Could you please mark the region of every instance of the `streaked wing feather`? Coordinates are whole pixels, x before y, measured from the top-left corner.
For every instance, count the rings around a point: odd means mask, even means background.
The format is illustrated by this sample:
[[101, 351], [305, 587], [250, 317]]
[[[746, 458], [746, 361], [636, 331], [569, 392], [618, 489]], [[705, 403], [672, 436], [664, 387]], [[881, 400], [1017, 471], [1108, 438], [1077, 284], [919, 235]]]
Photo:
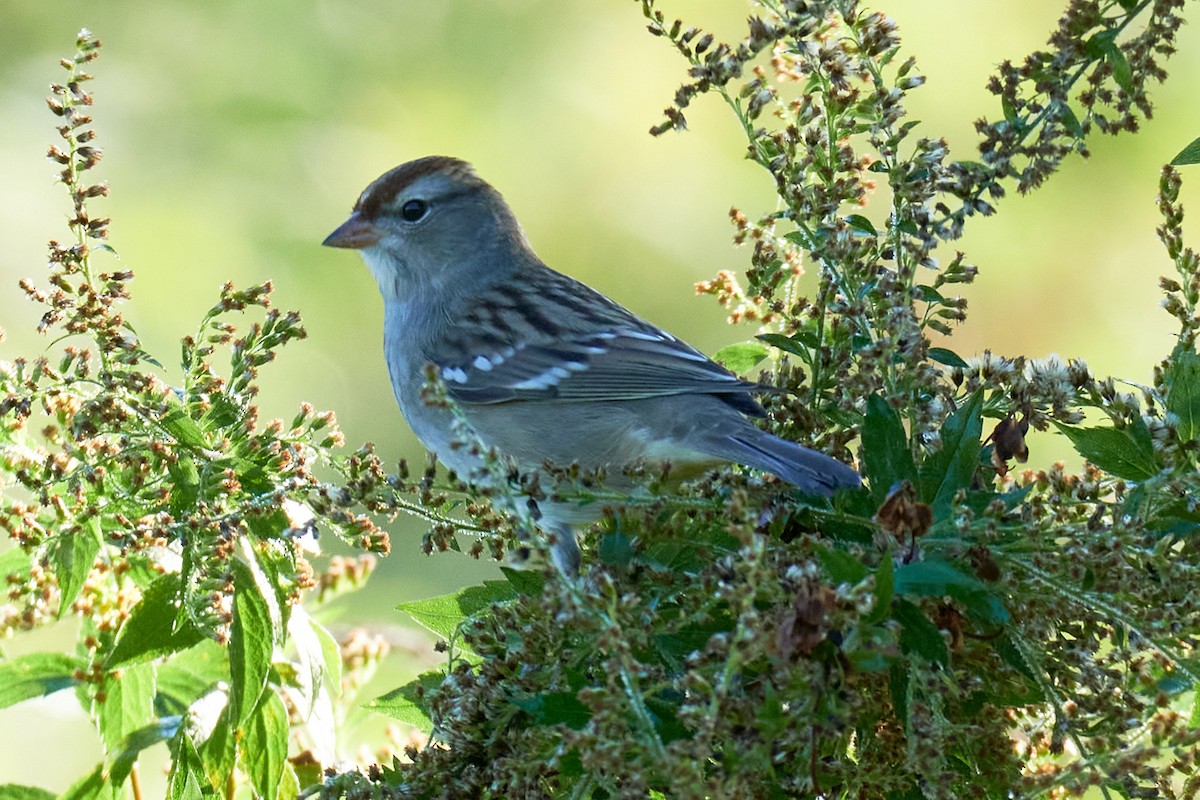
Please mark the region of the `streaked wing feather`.
[[696, 393], [729, 395], [734, 405], [749, 413], [757, 412], [757, 404], [747, 394], [763, 388], [742, 380], [686, 344], [663, 332], [643, 329], [628, 329], [561, 339], [551, 344], [528, 344], [477, 357], [470, 362], [439, 365], [450, 396], [457, 402], [479, 404], [499, 403], [523, 400], [554, 400], [576, 402], [628, 400]]

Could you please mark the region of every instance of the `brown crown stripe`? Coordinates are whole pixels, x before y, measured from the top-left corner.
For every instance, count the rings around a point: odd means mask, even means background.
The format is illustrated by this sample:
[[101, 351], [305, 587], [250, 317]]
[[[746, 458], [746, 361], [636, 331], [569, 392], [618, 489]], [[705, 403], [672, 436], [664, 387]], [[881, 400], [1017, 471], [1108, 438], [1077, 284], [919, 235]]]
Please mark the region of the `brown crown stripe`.
[[360, 195], [354, 209], [368, 219], [373, 219], [385, 205], [418, 179], [434, 173], [444, 173], [457, 177], [468, 185], [477, 186], [484, 185], [467, 162], [455, 158], [443, 156], [429, 156], [394, 168], [377, 179]]

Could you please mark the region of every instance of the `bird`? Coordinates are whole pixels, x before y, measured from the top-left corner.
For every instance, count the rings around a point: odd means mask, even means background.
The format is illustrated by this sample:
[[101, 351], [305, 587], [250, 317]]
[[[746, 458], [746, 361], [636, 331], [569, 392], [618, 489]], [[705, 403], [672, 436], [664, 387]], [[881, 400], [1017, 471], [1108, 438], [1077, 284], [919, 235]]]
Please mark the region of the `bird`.
[[[727, 462], [773, 474], [805, 493], [823, 496], [861, 485], [859, 473], [842, 461], [763, 431], [749, 419], [766, 415], [755, 394], [772, 388], [742, 379], [680, 339], [577, 280], [550, 268], [538, 257], [504, 197], [463, 160], [446, 156], [428, 156], [399, 165], [376, 179], [359, 196], [348, 218], [322, 242], [328, 247], [358, 250], [378, 285], [384, 304], [384, 353], [395, 397], [404, 417], [421, 443], [459, 476], [489, 484], [479, 447], [462, 447], [461, 420], [478, 442], [524, 474], [538, 474], [549, 463], [605, 471], [611, 488], [633, 489], [621, 468], [628, 464], [668, 462], [674, 471], [692, 475]], [[582, 559], [574, 530], [601, 517], [605, 504], [543, 499], [531, 513], [535, 526], [550, 537], [552, 558], [561, 571], [576, 574]], [[429, 377], [439, 378], [447, 402], [429, 402]]]

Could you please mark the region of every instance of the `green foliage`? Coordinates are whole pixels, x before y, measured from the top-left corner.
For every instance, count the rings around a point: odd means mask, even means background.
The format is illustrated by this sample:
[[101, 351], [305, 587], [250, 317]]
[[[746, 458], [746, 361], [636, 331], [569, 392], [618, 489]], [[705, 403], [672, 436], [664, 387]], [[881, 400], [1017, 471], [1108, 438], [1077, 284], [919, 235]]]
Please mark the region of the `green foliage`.
[[[0, 363], [0, 523], [16, 546], [0, 556], [12, 603], [2, 621], [9, 632], [78, 616], [81, 635], [74, 654], [38, 653], [0, 662], [0, 706], [71, 688], [95, 723], [105, 760], [68, 790], [66, 797], [111, 797], [138, 790], [136, 763], [143, 750], [164, 744], [170, 752], [169, 797], [528, 797], [1036, 798], [1097, 792], [1101, 797], [1195, 797], [1197, 638], [1200, 604], [1196, 594], [1200, 259], [1182, 242], [1178, 171], [1162, 171], [1159, 233], [1177, 274], [1160, 282], [1180, 341], [1137, 395], [1093, 376], [1081, 360], [963, 357], [944, 345], [967, 305], [952, 290], [976, 275], [961, 252], [942, 265], [934, 254], [1011, 189], [1035, 190], [1094, 132], [1134, 130], [1181, 21], [1178, 2], [1071, 2], [1051, 47], [1000, 69], [992, 81], [999, 117], [979, 122], [980, 160], [952, 161], [944, 141], [918, 137], [902, 101], [923, 83], [889, 19], [848, 2], [758, 1], [745, 38], [734, 45], [664, 16], [653, 0], [640, 2], [651, 29], [686, 59], [689, 78], [654, 133], [684, 127], [683, 109], [706, 93], [720, 95], [746, 133], [749, 157], [771, 176], [779, 206], [756, 216], [733, 210], [736, 241], [753, 246], [745, 276], [724, 273], [700, 286], [756, 334], [718, 354], [733, 370], [760, 370], [780, 390], [764, 396], [776, 432], [858, 460], [868, 485], [825, 502], [729, 468], [678, 488], [655, 465], [633, 465], [646, 489], [587, 533], [582, 573], [566, 577], [549, 565], [545, 540], [522, 542], [502, 510], [555, 493], [610, 501], [598, 477], [547, 468], [547, 477], [510, 475], [511, 492], [482, 496], [436, 472], [389, 475], [369, 445], [343, 456], [333, 417], [304, 406], [291, 424], [258, 421], [255, 375], [303, 331], [296, 316], [269, 308], [270, 286], [225, 290], [183, 349], [175, 387], [119, 313], [132, 273], [95, 271], [109, 221], [92, 217], [86, 202], [108, 191], [81, 181], [96, 162], [82, 69], [99, 47], [86, 31], [50, 104], [67, 147], [51, 149], [73, 202], [72, 245], [51, 244], [50, 289], [22, 283], [64, 355]], [[309, 611], [369, 573], [367, 563], [337, 559], [318, 577], [301, 542], [317, 524], [357, 548], [386, 552], [387, 538], [374, 521], [401, 511], [430, 521], [425, 550], [459, 548], [459, 531], [482, 532], [471, 552], [534, 551], [525, 569], [505, 569], [503, 579], [399, 608], [441, 638], [447, 664], [366, 704], [376, 712], [430, 732], [389, 763], [322, 777], [346, 749], [334, 725], [382, 652], [369, 642], [337, 644]], [[1090, 462], [1082, 474], [1009, 470], [1026, 455], [1026, 428], [1060, 430]], [[33, 787], [0, 786], [0, 797], [45, 797]], [[801, 296], [805, 270], [818, 272], [812, 297]]]
[[[135, 765], [144, 749], [165, 743], [172, 753], [171, 797], [231, 796], [243, 779], [259, 797], [295, 796], [300, 784], [288, 759], [289, 744], [300, 741], [332, 760], [335, 731], [312, 726], [315, 707], [354, 701], [340, 682], [342, 657], [358, 659], [350, 676], [368, 672], [384, 651], [360, 642], [342, 653], [322, 626], [295, 607], [305, 589], [319, 586], [321, 598], [361, 583], [373, 561], [334, 558], [323, 575], [315, 575], [303, 542], [317, 526], [366, 551], [387, 552], [387, 536], [358, 505], [371, 492], [375, 510], [413, 505], [396, 494], [416, 487], [363, 479], [363, 470], [380, 471], [368, 448], [344, 457], [334, 418], [303, 405], [289, 426], [276, 419], [261, 425], [255, 403], [257, 370], [274, 360], [277, 349], [304, 335], [298, 316], [270, 308], [270, 284], [241, 291], [228, 284], [193, 336], [183, 338], [180, 371], [168, 382], [166, 370], [143, 347], [121, 312], [133, 275], [127, 268], [101, 273], [98, 261], [116, 257], [106, 242], [109, 220], [93, 215], [88, 203], [107, 194], [107, 186], [84, 181], [101, 158], [90, 123], [86, 66], [98, 56], [100, 43], [84, 30], [49, 101], [63, 143], [49, 149], [73, 205], [69, 243], [51, 242], [48, 288], [21, 281], [26, 296], [46, 309], [38, 328], [62, 354], [0, 362], [0, 525], [14, 546], [0, 556], [9, 604], [0, 608], [0, 624], [7, 635], [76, 617], [79, 638], [73, 654], [35, 653], [0, 661], [0, 707], [71, 688], [96, 727], [105, 760], [69, 790], [67, 797], [118, 797], [140, 789]], [[9, 786], [8, 796], [39, 796], [37, 790]], [[348, 486], [320, 479], [316, 468], [346, 479]], [[241, 333], [235, 320], [248, 314], [257, 316]], [[217, 366], [220, 355], [227, 357], [225, 376]]]

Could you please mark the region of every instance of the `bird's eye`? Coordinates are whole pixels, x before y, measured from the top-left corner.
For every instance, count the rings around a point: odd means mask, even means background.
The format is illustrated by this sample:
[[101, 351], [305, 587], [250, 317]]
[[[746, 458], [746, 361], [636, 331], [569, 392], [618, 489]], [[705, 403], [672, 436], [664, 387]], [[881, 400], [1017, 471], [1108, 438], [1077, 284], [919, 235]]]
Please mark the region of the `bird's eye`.
[[400, 215], [402, 219], [408, 222], [416, 222], [423, 218], [428, 212], [429, 208], [429, 204], [423, 200], [413, 199], [404, 203], [400, 210]]

